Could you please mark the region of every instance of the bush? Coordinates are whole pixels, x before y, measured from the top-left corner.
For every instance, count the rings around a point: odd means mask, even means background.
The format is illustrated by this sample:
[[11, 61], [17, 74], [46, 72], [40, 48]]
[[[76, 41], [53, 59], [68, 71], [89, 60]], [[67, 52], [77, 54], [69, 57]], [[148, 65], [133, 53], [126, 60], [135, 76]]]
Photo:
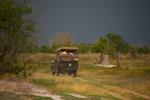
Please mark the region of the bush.
[[31, 73], [32, 67], [27, 65], [24, 63], [16, 61], [12, 61], [14, 62], [8, 62], [4, 64], [2, 64], [6, 66], [1, 66], [1, 69], [0, 70], [2, 75], [7, 74], [15, 75], [17, 77], [26, 77], [31, 75]]

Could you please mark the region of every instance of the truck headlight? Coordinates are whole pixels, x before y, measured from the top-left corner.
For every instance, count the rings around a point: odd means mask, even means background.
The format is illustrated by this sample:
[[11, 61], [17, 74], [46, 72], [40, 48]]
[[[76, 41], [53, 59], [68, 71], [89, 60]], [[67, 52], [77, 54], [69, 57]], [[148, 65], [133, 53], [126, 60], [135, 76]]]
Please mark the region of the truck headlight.
[[69, 62], [69, 66], [72, 66], [71, 62], [70, 64]]

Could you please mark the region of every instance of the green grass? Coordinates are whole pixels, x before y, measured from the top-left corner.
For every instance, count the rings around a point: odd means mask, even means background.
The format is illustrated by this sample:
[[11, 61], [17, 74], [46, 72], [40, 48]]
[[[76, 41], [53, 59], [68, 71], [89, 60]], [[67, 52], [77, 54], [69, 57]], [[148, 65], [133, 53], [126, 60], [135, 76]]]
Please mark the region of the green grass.
[[11, 93], [7, 92], [2, 92], [1, 90], [0, 95], [0, 100], [21, 100], [21, 96]]
[[37, 84], [42, 85], [40, 86], [47, 87], [49, 89], [50, 89], [51, 92], [55, 92], [56, 93], [58, 91], [55, 91], [56, 84], [57, 84], [54, 79], [48, 79], [41, 78], [37, 79], [33, 79], [32, 81]]
[[51, 98], [47, 97], [34, 96], [30, 96], [32, 97], [32, 100], [53, 100]]
[[0, 91], [0, 100], [52, 100], [52, 99], [48, 97], [44, 97], [29, 95], [23, 95], [15, 94], [8, 92]]

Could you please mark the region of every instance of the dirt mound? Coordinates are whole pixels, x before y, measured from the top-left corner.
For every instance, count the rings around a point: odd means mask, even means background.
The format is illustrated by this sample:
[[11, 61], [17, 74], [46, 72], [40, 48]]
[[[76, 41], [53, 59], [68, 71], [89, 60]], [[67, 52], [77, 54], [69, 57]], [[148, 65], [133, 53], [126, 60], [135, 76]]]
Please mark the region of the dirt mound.
[[102, 62], [100, 63], [102, 64], [109, 65], [110, 64], [109, 60], [109, 56], [108, 55], [104, 55], [104, 58]]

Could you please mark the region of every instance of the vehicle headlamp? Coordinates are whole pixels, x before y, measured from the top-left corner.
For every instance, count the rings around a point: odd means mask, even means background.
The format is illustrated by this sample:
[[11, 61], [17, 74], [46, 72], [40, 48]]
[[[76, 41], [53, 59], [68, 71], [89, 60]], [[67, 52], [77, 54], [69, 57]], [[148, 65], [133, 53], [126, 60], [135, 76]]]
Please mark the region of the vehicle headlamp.
[[70, 68], [72, 65], [70, 62], [69, 64]]

